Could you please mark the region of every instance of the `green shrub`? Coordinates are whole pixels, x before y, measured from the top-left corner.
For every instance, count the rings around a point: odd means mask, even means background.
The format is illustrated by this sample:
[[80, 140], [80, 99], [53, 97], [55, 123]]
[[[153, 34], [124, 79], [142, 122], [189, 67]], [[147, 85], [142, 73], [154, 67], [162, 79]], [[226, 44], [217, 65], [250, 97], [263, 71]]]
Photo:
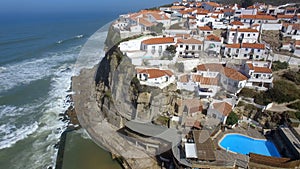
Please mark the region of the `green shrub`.
[[277, 71], [283, 69], [287, 69], [289, 65], [287, 62], [274, 61], [272, 65], [272, 69], [273, 71]]
[[288, 105], [287, 107], [291, 108], [292, 109], [299, 110], [300, 112], [300, 101], [293, 103]]
[[239, 118], [238, 119], [238, 115], [236, 113], [232, 112], [228, 115], [226, 122], [227, 125], [232, 125], [237, 123]]

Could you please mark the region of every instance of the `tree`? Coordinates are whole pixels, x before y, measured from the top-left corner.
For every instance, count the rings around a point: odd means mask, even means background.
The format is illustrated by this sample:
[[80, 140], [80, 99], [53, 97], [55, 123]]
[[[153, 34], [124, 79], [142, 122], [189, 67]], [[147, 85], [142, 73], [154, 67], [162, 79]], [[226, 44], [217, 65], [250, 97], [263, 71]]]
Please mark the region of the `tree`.
[[239, 118], [238, 119], [238, 115], [236, 113], [232, 112], [231, 111], [227, 118], [226, 123], [228, 125], [232, 125], [237, 123]]
[[164, 30], [163, 23], [158, 23], [158, 24], [151, 26], [150, 29], [153, 33], [154, 32], [158, 34], [162, 33], [163, 28]]
[[177, 46], [171, 45], [167, 47], [166, 50], [168, 52], [173, 55], [177, 54], [176, 53], [176, 47]]
[[246, 8], [252, 5], [253, 5], [253, 1], [251, 0], [242, 0], [241, 4], [242, 8]]

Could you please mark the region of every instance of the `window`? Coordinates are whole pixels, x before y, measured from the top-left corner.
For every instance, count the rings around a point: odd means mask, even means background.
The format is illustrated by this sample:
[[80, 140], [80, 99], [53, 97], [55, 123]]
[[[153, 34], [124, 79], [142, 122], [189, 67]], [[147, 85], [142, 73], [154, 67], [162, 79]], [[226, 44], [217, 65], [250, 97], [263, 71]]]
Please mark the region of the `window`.
[[179, 52], [180, 55], [182, 55], [182, 52]]
[[244, 54], [244, 57], [247, 57], [247, 54]]
[[229, 48], [228, 50], [229, 54], [231, 52], [231, 48]]
[[246, 22], [246, 19], [244, 19], [244, 22]]
[[239, 49], [236, 49], [236, 53], [239, 53]]
[[232, 36], [236, 35], [234, 34], [236, 33], [232, 33]]
[[250, 37], [250, 34], [247, 34], [247, 37]]
[[198, 48], [198, 50], [201, 50], [201, 45], [199, 45]]
[[255, 36], [255, 34], [252, 35]]
[[183, 48], [183, 45], [180, 45], [180, 48]]
[[259, 55], [256, 55], [257, 60], [259, 57]]
[[246, 48], [245, 51], [248, 51], [248, 48]]
[[192, 45], [192, 50], [195, 50], [195, 45]]
[[260, 49], [257, 49], [257, 52], [260, 52]]
[[152, 50], [155, 50], [155, 46], [152, 46]]

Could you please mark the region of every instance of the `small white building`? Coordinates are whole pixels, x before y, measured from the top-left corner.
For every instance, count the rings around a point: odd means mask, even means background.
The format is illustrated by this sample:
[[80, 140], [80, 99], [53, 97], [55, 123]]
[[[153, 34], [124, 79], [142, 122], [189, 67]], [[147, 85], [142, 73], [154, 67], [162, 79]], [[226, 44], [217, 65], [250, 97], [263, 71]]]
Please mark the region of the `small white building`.
[[235, 69], [226, 67], [221, 64], [215, 63], [209, 63], [207, 64], [202, 64], [197, 66], [197, 74], [202, 75], [200, 76], [206, 77], [215, 78], [215, 77], [219, 79], [219, 82], [224, 89], [229, 92], [232, 93], [236, 94], [237, 93], [245, 86], [248, 78], [244, 75]]
[[198, 54], [202, 51], [203, 47], [203, 42], [199, 40], [192, 38], [186, 39], [182, 38], [184, 39], [178, 39], [177, 41], [177, 45], [176, 52], [177, 50], [176, 56], [186, 58], [198, 58], [200, 54]]
[[271, 66], [271, 62], [259, 61], [247, 61], [243, 66], [244, 71], [249, 77], [248, 81], [247, 79], [246, 87], [252, 88], [256, 88], [262, 90], [266, 90], [272, 86], [273, 79]]
[[173, 37], [160, 37], [156, 38], [152, 38], [142, 41], [141, 45], [141, 49], [142, 51], [146, 51], [146, 55], [145, 56], [157, 57], [162, 56], [164, 51], [165, 51], [167, 47], [171, 45], [175, 45], [175, 42]]
[[229, 102], [217, 100], [214, 100], [210, 105], [207, 112], [207, 116], [213, 118], [217, 119], [224, 124], [226, 123], [227, 117], [230, 113], [232, 111], [233, 107]]
[[274, 16], [270, 15], [242, 15], [240, 16], [241, 22], [243, 22], [245, 24], [250, 26], [251, 25], [257, 23], [257, 24], [266, 23], [277, 23], [278, 21]]
[[259, 60], [264, 59], [266, 58], [265, 45], [266, 44], [252, 43], [243, 43], [241, 44], [231, 44], [225, 45], [224, 53], [223, 54], [222, 53], [223, 57], [235, 59], [243, 59], [250, 60], [248, 59]]
[[245, 29], [240, 28], [236, 29], [231, 29], [227, 31], [227, 37], [225, 41], [227, 42], [227, 44], [244, 43], [256, 43], [258, 40], [259, 35], [259, 31], [255, 29]]
[[198, 28], [199, 34], [199, 35], [203, 37], [209, 35], [213, 33], [213, 29], [211, 27], [207, 26], [202, 26]]
[[166, 86], [175, 81], [175, 78], [173, 72], [170, 70], [166, 70], [154, 68], [138, 68], [136, 69], [137, 73], [136, 77], [140, 82], [140, 83], [144, 85], [155, 86], [162, 88], [166, 87]]
[[220, 54], [220, 50], [223, 42], [223, 38], [220, 37], [213, 34], [209, 34], [211, 35], [207, 35], [204, 40], [203, 49], [206, 52], [210, 54], [211, 53], [217, 56]]

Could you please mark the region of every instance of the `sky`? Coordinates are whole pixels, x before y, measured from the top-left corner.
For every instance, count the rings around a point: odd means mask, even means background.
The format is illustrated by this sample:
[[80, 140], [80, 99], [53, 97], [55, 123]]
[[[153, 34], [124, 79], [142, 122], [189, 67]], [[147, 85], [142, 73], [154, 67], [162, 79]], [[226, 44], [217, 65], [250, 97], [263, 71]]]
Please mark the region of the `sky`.
[[47, 13], [51, 14], [52, 13], [65, 13], [88, 12], [124, 12], [135, 11], [143, 7], [151, 7], [170, 3], [174, 0], [0, 0], [0, 13], [12, 14], [17, 13], [24, 14], [22, 13], [28, 14]]

